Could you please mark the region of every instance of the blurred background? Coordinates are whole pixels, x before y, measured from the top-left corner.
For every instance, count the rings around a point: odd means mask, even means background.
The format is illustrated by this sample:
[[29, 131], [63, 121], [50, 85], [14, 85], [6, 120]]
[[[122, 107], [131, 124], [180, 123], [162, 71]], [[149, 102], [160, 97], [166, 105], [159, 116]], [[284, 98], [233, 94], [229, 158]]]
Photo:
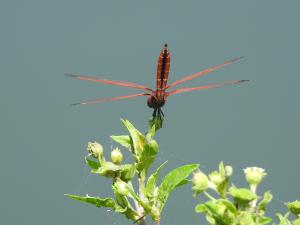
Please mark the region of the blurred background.
[[[148, 127], [147, 122], [153, 112], [146, 105], [146, 97], [87, 106], [69, 107], [72, 102], [137, 93], [138, 90], [74, 80], [63, 75], [67, 73], [80, 73], [110, 79], [135, 82], [154, 88], [157, 58], [164, 43], [168, 43], [171, 54], [171, 67], [169, 82], [236, 57], [245, 56], [242, 60], [198, 79], [186, 83], [179, 87], [190, 87], [233, 80], [248, 79], [252, 81], [241, 85], [176, 95], [168, 100], [164, 108], [165, 118], [164, 126], [156, 136], [161, 151], [154, 167], [169, 159], [163, 174], [176, 167], [189, 163], [200, 163], [203, 172], [212, 172], [221, 160], [234, 167], [233, 181], [235, 185], [246, 186], [242, 169], [248, 166], [257, 166], [265, 168], [268, 174], [259, 188], [258, 194], [270, 188], [275, 197], [269, 207], [270, 217], [277, 211], [285, 212], [284, 202], [299, 199], [299, 129], [300, 123], [299, 88], [300, 28], [299, 1], [260, 0], [244, 1], [233, 0], [221, 1], [170, 1], [143, 1], [133, 0], [129, 1], [27, 0], [1, 0], [0, 5], [0, 98], [1, 102], [0, 133], [1, 140], [0, 179], [1, 184], [0, 223], [5, 225], [102, 224], [132, 224], [124, 218], [104, 209], [99, 209], [64, 197], [63, 193], [98, 195], [105, 198], [111, 195], [109, 180], [90, 174], [84, 160], [87, 142], [94, 140], [101, 142], [108, 158], [111, 147], [117, 146], [110, 140], [109, 135], [126, 134], [119, 120], [125, 117], [144, 133]], [[194, 206], [201, 200], [192, 198], [191, 186], [185, 186], [172, 194], [164, 212], [161, 224], [207, 224], [202, 216], [194, 212]], [[131, 159], [127, 153], [126, 159], [129, 163]]]

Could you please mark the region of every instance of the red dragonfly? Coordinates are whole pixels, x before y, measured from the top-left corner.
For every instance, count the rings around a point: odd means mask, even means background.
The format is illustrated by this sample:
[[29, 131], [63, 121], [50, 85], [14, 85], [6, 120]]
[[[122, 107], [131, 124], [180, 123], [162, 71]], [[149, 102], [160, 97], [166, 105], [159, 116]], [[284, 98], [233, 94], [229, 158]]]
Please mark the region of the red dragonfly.
[[109, 98], [98, 99], [98, 100], [85, 101], [73, 104], [71, 105], [86, 104], [92, 104], [110, 101], [114, 101], [123, 99], [127, 99], [142, 96], [148, 96], [147, 104], [149, 107], [154, 109], [152, 116], [161, 120], [164, 116], [164, 115], [161, 109], [165, 104], [168, 97], [172, 95], [191, 91], [208, 89], [221, 87], [227, 85], [239, 84], [248, 81], [248, 80], [229, 81], [224, 83], [212, 84], [201, 86], [177, 89], [168, 91], [168, 89], [193, 79], [204, 75], [214, 71], [222, 67], [233, 63], [242, 58], [243, 57], [236, 58], [225, 62], [221, 64], [204, 70], [197, 73], [186, 76], [170, 84], [167, 84], [170, 66], [170, 55], [167, 44], [165, 44], [159, 56], [157, 64], [157, 70], [156, 91], [143, 85], [138, 84], [130, 82], [111, 80], [95, 78], [96, 77], [78, 75], [72, 74], [66, 74], [66, 75], [76, 79], [102, 83], [107, 84], [126, 87], [143, 90], [145, 92], [140, 93]]

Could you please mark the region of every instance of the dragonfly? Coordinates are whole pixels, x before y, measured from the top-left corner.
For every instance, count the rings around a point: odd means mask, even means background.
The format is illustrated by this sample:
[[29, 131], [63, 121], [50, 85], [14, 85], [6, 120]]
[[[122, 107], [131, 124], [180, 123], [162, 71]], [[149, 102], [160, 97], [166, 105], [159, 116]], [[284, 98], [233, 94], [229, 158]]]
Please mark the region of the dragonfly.
[[178, 88], [180, 89], [168, 90], [178, 85], [194, 79], [212, 72], [220, 68], [233, 63], [243, 58], [243, 57], [236, 58], [226, 61], [223, 63], [201, 71], [196, 73], [185, 76], [184, 77], [169, 84], [167, 83], [169, 74], [171, 56], [167, 44], [164, 45], [159, 55], [157, 63], [156, 89], [152, 89], [143, 85], [131, 82], [103, 79], [86, 75], [72, 74], [65, 74], [67, 76], [80, 80], [110, 85], [121, 86], [134, 89], [142, 90], [143, 92], [139, 93], [109, 98], [105, 98], [87, 101], [83, 101], [71, 105], [84, 105], [93, 104], [111, 101], [115, 101], [143, 96], [147, 96], [147, 103], [148, 107], [153, 108], [152, 121], [159, 121], [160, 126], [162, 126], [162, 122], [164, 117], [164, 113], [161, 109], [165, 104], [168, 98], [173, 95], [192, 91], [203, 90], [222, 87], [228, 85], [233, 85], [240, 84], [250, 80], [243, 80], [229, 81], [221, 83], [211, 84], [194, 87]]

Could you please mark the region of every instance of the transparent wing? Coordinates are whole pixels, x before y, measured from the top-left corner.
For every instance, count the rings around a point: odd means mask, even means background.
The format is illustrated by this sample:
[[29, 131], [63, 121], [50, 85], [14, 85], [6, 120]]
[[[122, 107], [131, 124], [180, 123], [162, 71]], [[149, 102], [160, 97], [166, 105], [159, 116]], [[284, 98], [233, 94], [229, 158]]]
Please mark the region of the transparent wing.
[[153, 90], [149, 88], [142, 85], [130, 82], [120, 81], [113, 80], [101, 79], [93, 77], [80, 75], [72, 74], [67, 74], [65, 75], [76, 79], [89, 81], [93, 82], [97, 82], [106, 84], [120, 86], [127, 87], [135, 89], [140, 89], [146, 91], [151, 91]]
[[200, 90], [215, 88], [223, 87], [223, 86], [227, 85], [231, 85], [238, 84], [249, 81], [250, 80], [241, 80], [237, 81], [232, 81], [216, 84], [212, 84], [201, 86], [188, 88], [184, 88], [173, 90], [169, 92], [167, 92], [167, 96], [181, 93], [186, 92]]
[[166, 89], [173, 87], [177, 85], [188, 81], [193, 79], [204, 75], [218, 69], [222, 67], [233, 63], [239, 60], [244, 57], [240, 57], [238, 58], [234, 58], [236, 59], [229, 60], [221, 64], [204, 70], [197, 73], [186, 76], [166, 86]]
[[76, 105], [80, 105], [93, 104], [105, 102], [111, 101], [115, 101], [119, 100], [132, 98], [142, 96], [146, 96], [151, 94], [145, 93], [138, 93], [140, 94], [136, 94], [121, 96], [110, 98], [106, 98], [94, 100], [85, 101], [72, 104], [71, 104], [72, 106]]

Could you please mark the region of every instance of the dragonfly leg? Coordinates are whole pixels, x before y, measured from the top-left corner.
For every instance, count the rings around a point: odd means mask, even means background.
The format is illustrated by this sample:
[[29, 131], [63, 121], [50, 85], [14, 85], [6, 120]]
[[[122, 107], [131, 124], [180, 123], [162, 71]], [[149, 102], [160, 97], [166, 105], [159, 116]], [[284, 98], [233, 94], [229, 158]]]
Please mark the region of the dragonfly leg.
[[161, 116], [164, 117], [164, 114], [162, 110], [161, 109], [160, 107], [159, 110], [159, 114], [163, 115]]
[[157, 108], [155, 108], [152, 115], [153, 118], [156, 117], [157, 112]]

